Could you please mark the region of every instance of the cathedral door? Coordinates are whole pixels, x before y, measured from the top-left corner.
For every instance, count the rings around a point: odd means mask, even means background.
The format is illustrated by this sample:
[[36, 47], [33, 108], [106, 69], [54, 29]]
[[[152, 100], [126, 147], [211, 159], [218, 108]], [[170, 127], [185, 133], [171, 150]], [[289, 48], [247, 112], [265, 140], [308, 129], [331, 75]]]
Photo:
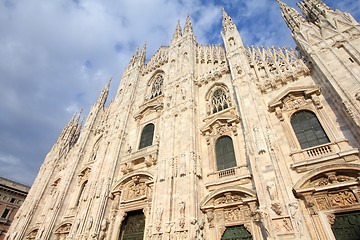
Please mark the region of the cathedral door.
[[246, 229], [243, 225], [238, 225], [240, 226], [236, 226], [226, 227], [226, 229], [221, 239], [224, 240], [251, 240], [253, 239], [252, 236]]
[[121, 227], [120, 235], [119, 240], [143, 240], [145, 224], [145, 217], [142, 211], [135, 211], [133, 212], [128, 212], [126, 218], [125, 218]]
[[334, 215], [336, 216], [334, 224], [333, 223], [332, 228], [335, 238], [338, 240], [359, 240], [360, 238], [360, 211], [355, 211], [357, 212], [353, 212], [336, 214]]

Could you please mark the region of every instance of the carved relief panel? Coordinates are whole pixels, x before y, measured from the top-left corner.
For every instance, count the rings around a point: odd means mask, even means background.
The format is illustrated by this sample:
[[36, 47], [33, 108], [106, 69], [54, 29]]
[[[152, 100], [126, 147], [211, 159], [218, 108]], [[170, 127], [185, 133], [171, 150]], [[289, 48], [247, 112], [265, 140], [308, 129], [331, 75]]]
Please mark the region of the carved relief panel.
[[120, 204], [121, 203], [125, 203], [141, 199], [145, 199], [146, 197], [151, 195], [151, 190], [149, 180], [149, 178], [145, 178], [142, 176], [136, 175], [131, 177], [131, 178], [127, 183], [123, 185]]
[[257, 200], [255, 194], [249, 190], [241, 187], [236, 187], [226, 190], [216, 190], [212, 193], [200, 203], [201, 209], [205, 216], [205, 226], [208, 230], [208, 236], [215, 236], [221, 237], [226, 227], [240, 225], [244, 225], [249, 232], [253, 234], [256, 230], [251, 227], [252, 226], [251, 222], [254, 221], [255, 212], [257, 208]]

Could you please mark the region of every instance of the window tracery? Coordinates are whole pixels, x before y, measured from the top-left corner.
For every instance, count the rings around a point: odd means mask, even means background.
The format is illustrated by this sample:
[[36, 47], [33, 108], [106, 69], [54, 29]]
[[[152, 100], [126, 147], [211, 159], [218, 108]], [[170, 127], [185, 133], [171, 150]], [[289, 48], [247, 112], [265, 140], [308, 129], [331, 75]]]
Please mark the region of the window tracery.
[[162, 74], [158, 74], [155, 78], [154, 83], [153, 81], [150, 97], [150, 99], [152, 99], [163, 94], [163, 76]]
[[229, 108], [230, 104], [230, 100], [226, 92], [223, 88], [219, 87], [213, 93], [211, 99], [211, 113], [213, 114], [223, 110]]

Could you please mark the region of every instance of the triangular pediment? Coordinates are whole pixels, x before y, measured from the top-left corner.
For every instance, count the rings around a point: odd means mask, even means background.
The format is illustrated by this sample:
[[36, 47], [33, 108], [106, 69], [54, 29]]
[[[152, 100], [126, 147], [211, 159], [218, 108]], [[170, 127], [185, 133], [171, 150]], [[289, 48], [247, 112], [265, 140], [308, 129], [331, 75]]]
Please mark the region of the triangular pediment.
[[315, 85], [310, 85], [312, 86], [308, 86], [290, 87], [288, 88], [276, 97], [271, 101], [269, 102], [268, 106], [271, 112], [272, 111], [277, 107], [283, 105], [283, 100], [289, 96], [292, 95], [299, 95], [308, 96], [313, 94], [320, 95], [320, 89], [319, 87]]

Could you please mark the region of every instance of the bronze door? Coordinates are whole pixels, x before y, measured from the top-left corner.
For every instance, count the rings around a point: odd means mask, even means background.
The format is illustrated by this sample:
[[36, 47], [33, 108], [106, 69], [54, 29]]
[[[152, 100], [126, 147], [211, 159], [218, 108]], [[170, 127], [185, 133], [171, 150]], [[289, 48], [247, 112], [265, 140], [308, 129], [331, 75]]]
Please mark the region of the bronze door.
[[235, 226], [227, 227], [221, 239], [224, 240], [251, 240], [253, 239], [252, 236], [243, 225], [238, 225], [240, 226]]
[[145, 217], [142, 211], [135, 211], [133, 212], [129, 212], [123, 222], [121, 229], [119, 240], [143, 240], [145, 224]]
[[336, 239], [339, 240], [359, 240], [360, 238], [360, 211], [356, 211], [356, 212], [343, 213], [335, 214], [336, 218], [334, 224], [332, 225], [332, 229]]

